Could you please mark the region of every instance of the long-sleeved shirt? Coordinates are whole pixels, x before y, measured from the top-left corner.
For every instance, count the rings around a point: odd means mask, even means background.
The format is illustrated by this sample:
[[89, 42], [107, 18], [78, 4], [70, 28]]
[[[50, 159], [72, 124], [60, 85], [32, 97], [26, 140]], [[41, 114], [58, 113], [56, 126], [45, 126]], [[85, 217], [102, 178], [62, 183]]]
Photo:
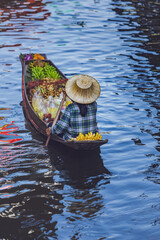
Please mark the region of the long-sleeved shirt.
[[74, 102], [67, 106], [61, 118], [52, 129], [52, 133], [57, 135], [62, 134], [63, 134], [63, 138], [66, 140], [73, 138], [75, 138], [79, 135], [80, 131], [82, 134], [86, 134], [89, 132], [95, 133], [98, 131], [96, 117], [97, 108], [97, 104], [96, 102], [90, 103], [92, 104], [87, 104], [87, 113], [84, 118], [81, 116], [80, 111], [78, 105]]

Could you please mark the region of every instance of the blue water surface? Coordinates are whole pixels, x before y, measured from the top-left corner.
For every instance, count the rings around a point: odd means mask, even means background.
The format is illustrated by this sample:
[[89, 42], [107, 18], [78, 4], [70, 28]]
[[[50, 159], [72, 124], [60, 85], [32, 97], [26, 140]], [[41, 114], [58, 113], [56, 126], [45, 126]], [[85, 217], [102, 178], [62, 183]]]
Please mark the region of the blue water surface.
[[[104, 239], [125, 240], [158, 240], [160, 233], [160, 195], [159, 191], [160, 175], [159, 163], [160, 159], [160, 77], [159, 45], [160, 39], [160, 6], [159, 1], [109, 0], [104, 1], [98, 0], [79, 1], [55, 0], [9, 0], [0, 2], [0, 20], [1, 24], [0, 37], [0, 149], [0, 239], [19, 240], [25, 239], [90, 240], [100, 240]], [[94, 153], [78, 154], [56, 144], [44, 149], [44, 140], [32, 130], [25, 120], [21, 103], [22, 99], [21, 86], [22, 69], [19, 59], [20, 53], [44, 53], [68, 78], [76, 74], [87, 74], [97, 79], [101, 87], [101, 94], [98, 100], [98, 111], [97, 116], [99, 128], [103, 134], [103, 138], [108, 138], [108, 143], [102, 146], [99, 152]]]

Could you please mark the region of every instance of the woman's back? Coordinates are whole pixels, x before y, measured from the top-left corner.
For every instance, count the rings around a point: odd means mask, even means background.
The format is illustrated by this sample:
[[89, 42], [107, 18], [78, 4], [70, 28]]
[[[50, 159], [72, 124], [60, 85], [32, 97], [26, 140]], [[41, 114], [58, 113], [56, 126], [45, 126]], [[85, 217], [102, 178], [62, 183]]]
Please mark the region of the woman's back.
[[80, 112], [80, 109], [77, 103], [76, 104], [75, 102], [69, 105], [68, 105], [61, 119], [56, 125], [54, 128], [55, 133], [58, 134], [63, 134], [64, 139], [69, 139], [74, 138], [78, 136], [81, 131], [82, 134], [86, 134], [89, 132], [95, 133], [98, 131], [96, 117], [97, 108], [97, 104], [98, 103], [94, 102], [90, 104], [86, 104], [87, 110], [87, 112], [85, 116], [83, 117]]
[[76, 103], [73, 103], [72, 108], [70, 119], [71, 131], [72, 134], [70, 134], [74, 136], [72, 137], [76, 137], [81, 131], [82, 134], [86, 134], [89, 132], [96, 133], [97, 131], [97, 125], [96, 116], [97, 108], [97, 104], [95, 101], [94, 103], [88, 104], [86, 105], [87, 109], [87, 112], [85, 116], [83, 117], [81, 116], [79, 107], [78, 106]]

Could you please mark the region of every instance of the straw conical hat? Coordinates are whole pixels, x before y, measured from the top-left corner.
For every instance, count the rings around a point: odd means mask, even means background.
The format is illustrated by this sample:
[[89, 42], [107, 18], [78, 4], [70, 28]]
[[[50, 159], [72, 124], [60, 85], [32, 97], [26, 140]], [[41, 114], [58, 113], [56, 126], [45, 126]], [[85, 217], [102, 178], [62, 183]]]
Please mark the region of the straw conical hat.
[[101, 91], [99, 83], [98, 84], [97, 80], [90, 76], [86, 75], [76, 75], [72, 77], [67, 81], [65, 89], [66, 89], [66, 93], [70, 99], [74, 101], [75, 102], [83, 104], [88, 104], [93, 102], [96, 101], [99, 96]]

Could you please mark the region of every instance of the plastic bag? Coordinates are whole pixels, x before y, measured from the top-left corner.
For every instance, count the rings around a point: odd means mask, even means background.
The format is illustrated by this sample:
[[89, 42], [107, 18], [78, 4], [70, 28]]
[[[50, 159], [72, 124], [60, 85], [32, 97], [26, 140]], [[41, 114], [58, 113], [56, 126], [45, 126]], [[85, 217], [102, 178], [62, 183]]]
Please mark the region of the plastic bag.
[[47, 104], [47, 110], [50, 115], [51, 113], [51, 118], [55, 118], [56, 114], [58, 109], [56, 105], [53, 97], [51, 96], [49, 96]]
[[46, 115], [47, 111], [47, 103], [44, 98], [43, 98], [41, 94], [40, 89], [37, 89], [37, 90], [33, 96], [32, 99], [32, 105], [35, 112], [37, 113], [41, 120], [42, 119], [43, 119], [45, 113]]

